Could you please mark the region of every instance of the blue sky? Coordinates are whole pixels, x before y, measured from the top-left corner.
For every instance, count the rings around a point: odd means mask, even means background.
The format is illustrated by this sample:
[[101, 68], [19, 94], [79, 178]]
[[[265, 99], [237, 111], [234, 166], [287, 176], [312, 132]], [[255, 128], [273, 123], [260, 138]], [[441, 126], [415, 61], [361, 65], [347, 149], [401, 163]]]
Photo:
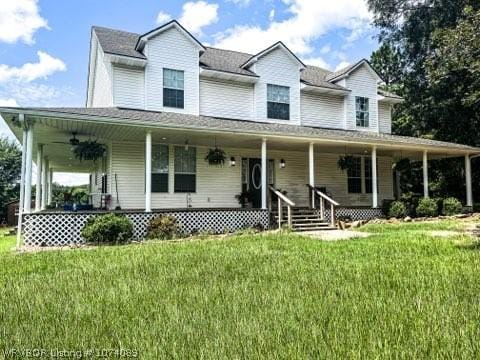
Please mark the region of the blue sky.
[[[254, 53], [264, 49], [280, 39], [306, 63], [326, 67], [332, 70], [370, 56], [371, 52], [377, 48], [376, 33], [370, 24], [371, 16], [364, 0], [203, 0], [181, 1], [147, 0], [3, 0], [0, 9], [0, 106], [85, 106], [90, 30], [93, 25], [109, 27], [139, 33], [144, 33], [172, 18], [177, 19], [203, 43], [207, 45]], [[8, 131], [0, 118], [0, 134], [8, 135]]]

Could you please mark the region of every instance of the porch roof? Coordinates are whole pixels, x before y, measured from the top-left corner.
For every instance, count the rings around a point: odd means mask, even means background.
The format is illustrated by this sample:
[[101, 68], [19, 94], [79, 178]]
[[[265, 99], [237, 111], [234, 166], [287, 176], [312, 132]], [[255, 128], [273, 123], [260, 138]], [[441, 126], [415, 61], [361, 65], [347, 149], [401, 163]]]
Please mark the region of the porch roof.
[[208, 133], [244, 134], [276, 138], [290, 138], [298, 140], [319, 141], [341, 145], [346, 144], [377, 145], [395, 148], [395, 147], [422, 150], [428, 150], [450, 154], [480, 154], [480, 148], [471, 146], [428, 139], [362, 131], [331, 129], [296, 125], [260, 122], [244, 120], [220, 118], [177, 113], [139, 110], [112, 107], [106, 108], [18, 108], [0, 107], [0, 114], [8, 122], [22, 113], [31, 118], [54, 118], [87, 122], [101, 124], [116, 124], [126, 126], [149, 128], [154, 129], [185, 130]]

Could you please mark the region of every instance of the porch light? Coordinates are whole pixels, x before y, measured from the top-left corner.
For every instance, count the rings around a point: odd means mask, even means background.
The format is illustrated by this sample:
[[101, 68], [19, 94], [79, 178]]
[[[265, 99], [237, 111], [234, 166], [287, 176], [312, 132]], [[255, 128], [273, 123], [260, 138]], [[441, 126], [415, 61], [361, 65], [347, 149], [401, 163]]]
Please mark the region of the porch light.
[[236, 161], [235, 157], [232, 156], [230, 159], [230, 164], [232, 167], [236, 165]]
[[285, 168], [285, 161], [286, 160], [282, 159], [280, 161], [280, 168], [283, 168], [281, 169]]

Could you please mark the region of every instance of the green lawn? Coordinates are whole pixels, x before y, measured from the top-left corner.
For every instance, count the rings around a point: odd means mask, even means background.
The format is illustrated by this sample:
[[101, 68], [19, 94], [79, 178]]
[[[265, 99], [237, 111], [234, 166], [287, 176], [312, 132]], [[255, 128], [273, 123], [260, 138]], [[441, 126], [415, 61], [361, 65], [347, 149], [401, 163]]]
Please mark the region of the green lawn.
[[[111, 348], [136, 349], [141, 358], [329, 358], [480, 358], [480, 249], [472, 239], [461, 234], [452, 238], [434, 238], [418, 224], [401, 225], [371, 225], [364, 229], [375, 234], [369, 238], [334, 242], [323, 242], [291, 234], [247, 235], [219, 239], [95, 248], [88, 250], [53, 251], [30, 254], [15, 254], [7, 250], [16, 243], [13, 237], [0, 239], [0, 349], [31, 348], [78, 350]], [[443, 222], [424, 226], [429, 230], [456, 229], [458, 224]]]

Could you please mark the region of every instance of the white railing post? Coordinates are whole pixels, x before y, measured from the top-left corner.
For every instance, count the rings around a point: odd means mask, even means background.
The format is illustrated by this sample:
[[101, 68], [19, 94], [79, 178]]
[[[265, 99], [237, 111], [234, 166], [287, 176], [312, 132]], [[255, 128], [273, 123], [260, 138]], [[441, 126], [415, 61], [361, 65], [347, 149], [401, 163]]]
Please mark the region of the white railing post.
[[465, 167], [466, 187], [466, 206], [469, 207], [473, 207], [473, 195], [472, 188], [471, 167], [471, 160], [469, 154], [465, 155]]
[[314, 190], [315, 186], [315, 179], [314, 158], [314, 146], [313, 142], [309, 144], [309, 184], [312, 188], [311, 204], [311, 208], [314, 209], [315, 207], [315, 194]]
[[428, 154], [426, 150], [423, 153], [423, 180], [424, 194], [424, 198], [428, 198], [429, 197], [428, 170]]
[[146, 156], [145, 157], [145, 212], [151, 212], [151, 174], [152, 152], [152, 140], [151, 133], [149, 130], [146, 134], [145, 147], [146, 145], [145, 152]]
[[49, 167], [49, 161], [47, 157], [45, 157], [42, 162], [42, 187], [41, 206], [41, 210], [45, 210], [47, 206], [48, 190], [48, 185], [47, 187], [48, 182], [48, 178], [49, 174], [48, 175]]
[[288, 205], [287, 209], [288, 213], [287, 211], [288, 221], [288, 227], [291, 228], [292, 228], [292, 223], [293, 225], [292, 218], [292, 212], [291, 207], [292, 206]]
[[261, 153], [261, 206], [263, 210], [267, 209], [267, 142], [266, 138], [262, 138]]
[[282, 202], [280, 198], [278, 197], [277, 196], [278, 200], [278, 226], [280, 230], [282, 226], [283, 216]]
[[331, 226], [334, 227], [335, 227], [335, 226], [336, 219], [335, 208], [334, 204], [330, 204], [331, 218]]
[[320, 198], [320, 208], [321, 216], [321, 220], [324, 220], [325, 206], [325, 201], [321, 196]]
[[36, 165], [37, 169], [36, 180], [36, 186], [35, 207], [35, 211], [37, 212], [41, 210], [42, 191], [43, 189], [42, 173], [43, 169], [43, 145], [39, 144], [37, 148], [37, 158]]

